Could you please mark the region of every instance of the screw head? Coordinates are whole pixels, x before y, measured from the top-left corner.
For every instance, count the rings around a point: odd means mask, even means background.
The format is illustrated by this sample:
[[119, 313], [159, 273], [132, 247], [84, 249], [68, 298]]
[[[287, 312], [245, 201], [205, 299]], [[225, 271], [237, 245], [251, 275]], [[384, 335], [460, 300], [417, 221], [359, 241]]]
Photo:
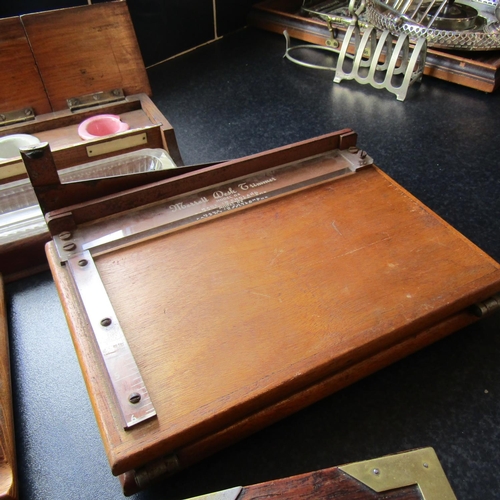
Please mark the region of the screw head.
[[71, 232], [67, 231], [64, 231], [59, 234], [59, 238], [64, 241], [70, 240], [72, 236]]
[[130, 394], [128, 399], [131, 404], [135, 404], [139, 403], [141, 399], [141, 395], [139, 393], [135, 392], [131, 394]]
[[111, 318], [105, 318], [100, 321], [102, 322], [100, 322], [103, 327], [109, 327], [112, 323], [112, 322]]
[[423, 466], [424, 468], [428, 468], [429, 467], [428, 463], [425, 463], [424, 461]]
[[89, 262], [85, 259], [82, 259], [78, 261], [78, 265], [81, 267], [85, 267], [88, 263]]
[[380, 474], [380, 470], [376, 468], [374, 469], [372, 470], [374, 471], [372, 471], [374, 475], [378, 475]]
[[76, 249], [76, 244], [72, 242], [70, 243], [68, 243], [63, 246], [63, 249], [68, 252], [72, 251]]

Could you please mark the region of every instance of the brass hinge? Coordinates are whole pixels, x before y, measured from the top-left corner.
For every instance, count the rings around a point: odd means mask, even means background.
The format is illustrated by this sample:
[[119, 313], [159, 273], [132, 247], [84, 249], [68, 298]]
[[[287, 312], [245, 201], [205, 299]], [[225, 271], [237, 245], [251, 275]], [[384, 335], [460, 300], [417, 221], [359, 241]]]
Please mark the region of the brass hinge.
[[180, 464], [177, 455], [171, 454], [151, 462], [140, 468], [134, 470], [135, 482], [140, 489], [144, 489], [148, 487], [156, 480], [165, 476], [168, 476], [173, 474], [180, 470]]
[[4, 112], [0, 112], [0, 127], [31, 120], [35, 119], [35, 114], [33, 108], [29, 107], [14, 111]]
[[473, 309], [474, 314], [478, 317], [483, 317], [492, 313], [500, 308], [500, 293], [498, 293], [481, 302], [474, 304]]
[[122, 89], [114, 89], [112, 90], [99, 92], [71, 98], [67, 99], [67, 104], [70, 110], [73, 111], [89, 108], [100, 105], [118, 101], [126, 99]]

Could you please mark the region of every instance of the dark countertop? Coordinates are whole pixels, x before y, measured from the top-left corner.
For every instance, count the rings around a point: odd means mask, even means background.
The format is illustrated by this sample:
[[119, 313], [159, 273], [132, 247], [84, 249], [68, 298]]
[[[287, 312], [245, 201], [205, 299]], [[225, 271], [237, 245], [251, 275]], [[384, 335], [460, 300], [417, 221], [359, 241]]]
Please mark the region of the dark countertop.
[[[372, 156], [378, 166], [499, 262], [500, 258], [500, 91], [490, 95], [427, 77], [402, 103], [392, 94], [353, 82], [332, 83], [333, 74], [299, 67], [283, 59], [284, 39], [278, 35], [247, 29], [148, 70], [155, 102], [173, 125], [186, 164], [234, 158], [349, 127], [358, 133], [358, 144]], [[500, 317], [497, 313], [359, 382], [217, 454], [133, 498], [138, 500], [184, 498], [240, 485], [246, 485], [424, 446], [434, 446], [458, 499], [500, 499], [500, 479], [497, 470], [500, 459]], [[48, 271], [7, 285], [20, 492], [21, 500], [123, 498], [118, 480], [111, 474], [54, 284]]]

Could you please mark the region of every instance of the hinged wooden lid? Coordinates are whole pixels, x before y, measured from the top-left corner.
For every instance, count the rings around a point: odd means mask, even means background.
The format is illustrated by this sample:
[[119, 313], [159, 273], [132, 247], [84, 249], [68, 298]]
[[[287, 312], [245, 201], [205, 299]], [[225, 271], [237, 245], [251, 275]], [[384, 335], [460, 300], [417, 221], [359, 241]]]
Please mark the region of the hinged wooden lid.
[[45, 100], [45, 107], [35, 109], [36, 114], [60, 110], [68, 109], [67, 99], [114, 89], [123, 89], [126, 96], [142, 93], [151, 94], [150, 86], [126, 2], [119, 1], [29, 14], [0, 21], [0, 60], [5, 71], [0, 76], [0, 112], [13, 110], [26, 106], [35, 106], [37, 99]]
[[51, 107], [48, 99], [23, 27], [19, 17], [0, 19], [0, 61], [2, 69], [0, 73], [0, 114], [18, 110], [28, 106], [34, 109], [35, 114], [41, 114], [51, 112]]
[[119, 1], [39, 13], [22, 16], [22, 20], [50, 101], [55, 111], [67, 108], [66, 99], [73, 97], [122, 87], [126, 95], [142, 93], [151, 94], [150, 88], [146, 72], [126, 3]]

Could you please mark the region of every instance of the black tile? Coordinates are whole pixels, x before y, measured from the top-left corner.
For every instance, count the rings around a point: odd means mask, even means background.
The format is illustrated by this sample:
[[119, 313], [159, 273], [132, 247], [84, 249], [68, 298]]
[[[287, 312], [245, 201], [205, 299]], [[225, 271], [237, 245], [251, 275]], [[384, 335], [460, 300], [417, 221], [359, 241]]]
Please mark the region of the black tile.
[[0, 4], [0, 18], [7, 17], [16, 16], [29, 13], [78, 6], [88, 4], [87, 0], [46, 0], [42, 1], [38, 0], [18, 0], [15, 2], [9, 2], [5, 1]]
[[187, 2], [183, 0], [129, 0], [128, 4], [131, 15], [144, 61], [147, 66], [166, 59], [174, 55], [207, 42], [215, 38], [212, 0], [191, 0]]
[[246, 25], [246, 18], [252, 5], [261, 0], [216, 0], [217, 32], [217, 36], [222, 36], [238, 29]]

